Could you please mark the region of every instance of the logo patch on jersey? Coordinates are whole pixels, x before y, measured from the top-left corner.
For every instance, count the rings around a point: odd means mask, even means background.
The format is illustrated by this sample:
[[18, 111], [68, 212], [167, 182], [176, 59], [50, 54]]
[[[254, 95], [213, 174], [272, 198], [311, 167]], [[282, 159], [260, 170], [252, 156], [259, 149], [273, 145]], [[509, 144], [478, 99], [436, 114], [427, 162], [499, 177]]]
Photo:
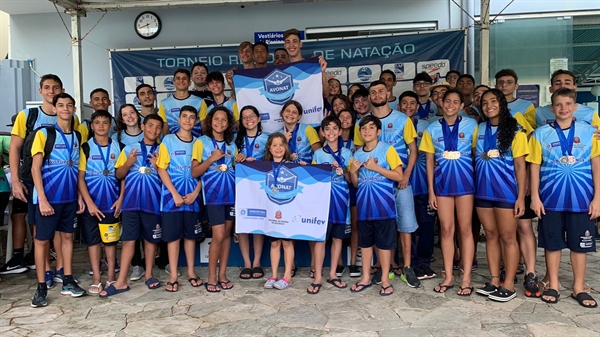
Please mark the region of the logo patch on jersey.
[[171, 111], [169, 112], [174, 113], [178, 113], [180, 112], [180, 108], [173, 108], [169, 110]]
[[483, 140], [484, 139], [484, 135], [479, 135], [478, 138], [478, 140]]
[[459, 133], [459, 138], [464, 138], [465, 137], [464, 133], [460, 132], [462, 133]]
[[114, 153], [112, 154], [111, 154], [110, 158], [113, 159], [117, 158], [116, 157]]
[[423, 136], [423, 132], [419, 132], [418, 135], [418, 137], [422, 137]]
[[577, 118], [575, 117], [571, 118], [574, 120], [572, 121], [577, 121]]
[[393, 126], [392, 122], [391, 124], [390, 122], [388, 125], [388, 128], [390, 128], [390, 130]]
[[174, 152], [174, 155], [185, 155], [186, 153], [186, 151], [184, 150], [178, 150]]
[[297, 89], [298, 85], [294, 85], [292, 75], [279, 69], [275, 69], [263, 79], [263, 87], [260, 91], [262, 95], [266, 97], [268, 101], [274, 104], [282, 104], [291, 99], [292, 99]]
[[227, 150], [227, 155], [231, 155], [231, 151], [229, 150]]
[[574, 139], [574, 143], [576, 143], [576, 144], [580, 143], [580, 138], [579, 137], [575, 137]]
[[55, 144], [54, 148], [57, 149], [65, 149], [67, 148], [66, 144]]
[[254, 148], [258, 149], [260, 147], [259, 144], [255, 144]]
[[295, 139], [299, 142], [303, 140], [302, 139], [299, 135], [299, 137], [296, 138], [298, 139]]
[[94, 155], [90, 157], [92, 158], [90, 159], [95, 160], [102, 160], [101, 156], [99, 155]]
[[[293, 201], [296, 195], [302, 191], [302, 186], [298, 186], [298, 176], [285, 166], [282, 166], [279, 171], [276, 182], [272, 171], [268, 171], [265, 183], [260, 187], [265, 190], [269, 199], [273, 202], [279, 205], [287, 204]], [[273, 190], [277, 190], [276, 194]]]
[[375, 163], [378, 163], [378, 158], [374, 158]]

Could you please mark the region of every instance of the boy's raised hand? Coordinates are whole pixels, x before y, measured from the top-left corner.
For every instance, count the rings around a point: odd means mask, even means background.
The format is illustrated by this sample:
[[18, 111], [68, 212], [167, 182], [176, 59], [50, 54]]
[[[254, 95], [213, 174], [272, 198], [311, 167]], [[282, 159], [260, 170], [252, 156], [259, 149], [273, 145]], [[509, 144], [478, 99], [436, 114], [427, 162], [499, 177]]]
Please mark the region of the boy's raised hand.
[[137, 148], [132, 148], [132, 149], [129, 153], [127, 159], [127, 164], [129, 165], [133, 165], [137, 159], [137, 152], [138, 152]]
[[351, 173], [357, 173], [360, 168], [362, 165], [362, 163], [356, 160], [353, 160], [350, 165], [349, 169]]
[[380, 167], [378, 165], [373, 158], [369, 157], [369, 159], [365, 162], [364, 166], [368, 169], [374, 171], [378, 171], [376, 170]]
[[238, 153], [235, 157], [235, 161], [238, 162], [242, 162], [248, 159], [246, 157], [243, 153]]

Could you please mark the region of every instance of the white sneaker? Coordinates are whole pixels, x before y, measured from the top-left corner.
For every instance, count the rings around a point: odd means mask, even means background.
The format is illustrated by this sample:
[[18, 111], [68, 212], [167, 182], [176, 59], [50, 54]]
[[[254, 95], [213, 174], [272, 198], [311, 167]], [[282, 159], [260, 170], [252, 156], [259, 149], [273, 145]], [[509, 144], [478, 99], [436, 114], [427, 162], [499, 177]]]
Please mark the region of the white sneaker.
[[129, 280], [131, 281], [135, 281], [139, 280], [145, 275], [145, 271], [143, 267], [139, 266], [134, 266], [131, 274]]
[[[165, 272], [170, 275], [170, 266], [168, 263], [165, 267]], [[178, 277], [182, 275], [181, 274], [178, 268], [177, 271], [177, 275]]]

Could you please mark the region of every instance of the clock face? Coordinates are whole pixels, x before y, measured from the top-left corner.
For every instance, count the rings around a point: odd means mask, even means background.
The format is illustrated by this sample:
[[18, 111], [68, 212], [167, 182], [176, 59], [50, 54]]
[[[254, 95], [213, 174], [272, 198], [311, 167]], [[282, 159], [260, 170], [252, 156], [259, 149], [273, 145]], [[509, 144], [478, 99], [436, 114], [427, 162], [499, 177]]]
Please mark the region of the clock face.
[[161, 22], [159, 18], [155, 13], [151, 12], [143, 12], [136, 18], [135, 23], [135, 29], [137, 34], [141, 37], [145, 39], [151, 39], [157, 36], [161, 29]]

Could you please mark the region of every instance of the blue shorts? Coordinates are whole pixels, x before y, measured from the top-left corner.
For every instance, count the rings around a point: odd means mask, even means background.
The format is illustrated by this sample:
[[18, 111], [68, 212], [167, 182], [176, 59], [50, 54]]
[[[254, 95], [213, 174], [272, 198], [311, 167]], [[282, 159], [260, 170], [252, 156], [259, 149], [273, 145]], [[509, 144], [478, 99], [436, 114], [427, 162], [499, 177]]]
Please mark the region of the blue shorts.
[[35, 205], [36, 227], [35, 239], [43, 241], [53, 239], [56, 231], [67, 233], [75, 233], [77, 229], [76, 213], [78, 209], [78, 201], [65, 204], [59, 204], [51, 205], [54, 210], [54, 214], [50, 216], [42, 216], [39, 209], [39, 205]]
[[28, 224], [32, 225], [36, 225], [37, 223], [37, 217], [36, 213], [37, 205], [33, 203], [33, 198], [34, 188], [31, 186], [24, 185], [28, 188], [27, 201], [27, 214], [28, 212], [27, 218]]
[[394, 187], [394, 191], [396, 206], [397, 217], [396, 218], [397, 231], [401, 233], [412, 233], [417, 230], [418, 226], [414, 209], [414, 201], [412, 189], [410, 186], [405, 187], [407, 188], [401, 189]]
[[369, 248], [375, 246], [380, 249], [389, 250], [393, 249], [397, 247], [396, 232], [396, 219], [388, 219], [386, 220], [377, 220], [367, 221], [359, 220], [358, 225], [358, 245], [362, 248]]
[[[114, 213], [112, 211], [105, 214], [105, 218], [100, 222], [96, 216], [92, 216], [88, 213], [84, 213], [81, 218], [82, 219], [81, 228], [81, 234], [82, 236], [81, 241], [83, 245], [88, 247], [97, 245], [102, 243], [101, 235], [100, 233], [99, 224], [114, 224], [119, 222], [120, 220], [114, 217]], [[104, 243], [105, 246], [117, 245], [118, 241], [108, 243]]]
[[514, 209], [514, 204], [509, 203], [505, 202], [486, 200], [480, 199], [475, 199], [475, 207], [484, 208], [493, 208], [510, 209]]
[[596, 248], [595, 231], [596, 233], [595, 221], [589, 219], [588, 213], [578, 212], [560, 212], [546, 211], [546, 215], [544, 215], [540, 218], [538, 228], [538, 247], [543, 248], [549, 251], [558, 251], [567, 248], [573, 252], [582, 253], [595, 252]]
[[206, 210], [208, 215], [209, 222], [211, 226], [219, 225], [223, 225], [227, 221], [231, 221], [235, 220], [235, 209], [233, 205], [223, 205], [221, 206], [206, 206]]
[[350, 206], [356, 206], [357, 198], [357, 188], [351, 183], [349, 183], [349, 202]]
[[183, 238], [193, 240], [204, 236], [201, 223], [199, 219], [199, 213], [183, 211], [181, 212], [163, 212], [162, 215], [162, 241], [167, 242], [172, 242]]
[[121, 235], [121, 241], [135, 241], [141, 238], [150, 243], [157, 243], [161, 241], [162, 236], [161, 219], [160, 215], [151, 214], [139, 211], [131, 211], [127, 212], [123, 212], [121, 216], [122, 220], [121, 225], [122, 230]]
[[342, 239], [342, 240], [350, 237], [351, 235], [351, 225], [349, 224], [336, 224], [328, 223], [326, 233], [326, 240], [333, 239]]

